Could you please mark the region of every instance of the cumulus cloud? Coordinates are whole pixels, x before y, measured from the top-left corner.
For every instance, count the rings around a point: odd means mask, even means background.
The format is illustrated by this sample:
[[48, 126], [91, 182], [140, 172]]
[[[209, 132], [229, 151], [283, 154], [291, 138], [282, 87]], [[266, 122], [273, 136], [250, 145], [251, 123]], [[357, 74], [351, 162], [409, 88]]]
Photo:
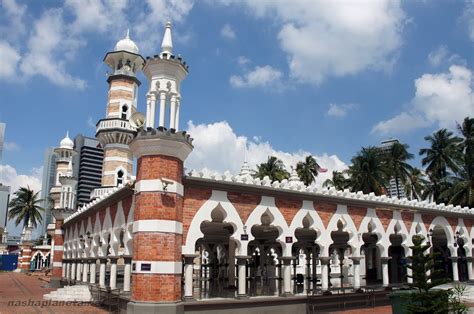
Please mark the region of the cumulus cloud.
[[461, 18], [465, 23], [467, 27], [468, 35], [470, 39], [470, 40], [474, 42], [474, 0], [467, 0], [466, 3], [463, 16]]
[[231, 39], [231, 40], [236, 38], [236, 34], [235, 31], [230, 24], [225, 24], [221, 30], [220, 33], [221, 36], [226, 39]]
[[344, 104], [340, 104], [330, 103], [326, 115], [332, 117], [341, 118], [346, 116], [349, 111], [353, 110], [357, 107], [355, 104], [351, 103]]
[[20, 146], [16, 143], [12, 142], [5, 142], [4, 145], [5, 150], [8, 151], [13, 152], [18, 151], [20, 150]]
[[441, 45], [436, 48], [436, 49], [429, 53], [428, 57], [428, 61], [431, 66], [435, 67], [439, 66], [443, 64], [466, 64], [465, 60], [460, 57], [460, 56], [456, 54], [452, 54], [449, 50], [446, 45]]
[[27, 6], [23, 4], [19, 4], [14, 0], [2, 0], [0, 3], [1, 10], [0, 16], [4, 16], [4, 20], [8, 22], [4, 25], [0, 25], [0, 33], [3, 37], [13, 41], [17, 41], [19, 36], [25, 33], [26, 30], [24, 20], [27, 10]]
[[363, 1], [318, 1], [298, 0], [292, 1], [290, 6], [287, 1], [280, 0], [270, 1], [247, 1], [226, 1], [225, 4], [239, 5], [243, 3], [250, 8], [252, 13], [258, 17], [268, 17], [274, 20], [280, 28], [278, 38], [281, 48], [288, 56], [290, 72], [290, 76], [300, 81], [319, 84], [328, 77], [339, 77], [357, 73], [368, 69], [379, 70], [390, 70], [397, 58], [398, 51], [402, 44], [401, 35], [406, 19], [399, 0]]
[[388, 120], [379, 122], [372, 130], [373, 133], [382, 133], [383, 135], [397, 133], [407, 132], [417, 128], [429, 126], [434, 124], [442, 128], [454, 128], [465, 116], [474, 116], [474, 109], [473, 74], [471, 70], [464, 66], [452, 65], [447, 72], [435, 74], [425, 74], [415, 80], [416, 93], [409, 106], [408, 110]]
[[234, 75], [230, 77], [230, 83], [233, 87], [240, 88], [266, 87], [273, 85], [280, 85], [281, 83], [282, 72], [274, 68], [269, 65], [263, 66], [257, 66], [252, 70], [247, 72], [242, 75]]
[[244, 66], [245, 66], [251, 62], [252, 61], [248, 58], [244, 56], [239, 56], [237, 60], [238, 65], [243, 67]]
[[8, 43], [8, 42], [0, 40], [0, 49], [2, 57], [0, 59], [0, 78], [5, 78], [10, 79], [16, 76], [17, 66], [19, 61], [21, 57], [17, 50]]
[[262, 142], [257, 136], [250, 139], [241, 135], [237, 135], [229, 124], [225, 121], [217, 122], [209, 124], [200, 124], [196, 125], [190, 120], [187, 131], [194, 139], [195, 148], [186, 161], [187, 170], [195, 169], [200, 170], [205, 168], [210, 171], [222, 173], [227, 170], [234, 174], [239, 173], [241, 167], [244, 159], [246, 146], [247, 148], [247, 159], [251, 167], [255, 169], [256, 165], [266, 161], [269, 156], [275, 156], [282, 160], [288, 169], [304, 159], [307, 155], [313, 155], [321, 166], [330, 170], [325, 173], [321, 173], [317, 178], [316, 183], [320, 185], [328, 178], [331, 178], [333, 170], [344, 170], [348, 166], [335, 155], [323, 154], [316, 155], [304, 150], [299, 150], [295, 152], [287, 152], [274, 149], [269, 142]]
[[11, 193], [13, 193], [19, 189], [20, 187], [24, 187], [28, 186], [36, 192], [41, 190], [41, 181], [43, 169], [42, 167], [38, 168], [34, 168], [27, 174], [19, 174], [15, 168], [9, 165], [0, 165], [0, 183], [7, 186], [11, 186]]

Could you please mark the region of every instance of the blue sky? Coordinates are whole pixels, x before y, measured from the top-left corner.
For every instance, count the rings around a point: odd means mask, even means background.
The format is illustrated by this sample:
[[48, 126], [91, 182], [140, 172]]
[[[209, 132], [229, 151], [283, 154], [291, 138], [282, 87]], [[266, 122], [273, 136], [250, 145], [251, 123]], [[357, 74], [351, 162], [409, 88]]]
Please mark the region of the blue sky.
[[[59, 144], [67, 129], [73, 135], [80, 133], [93, 136], [95, 121], [104, 117], [107, 93], [106, 72], [102, 59], [125, 34], [127, 27], [145, 57], [159, 53], [164, 24], [169, 18], [173, 23], [174, 53], [182, 55], [190, 66], [190, 74], [182, 85], [181, 123], [195, 138], [196, 149], [187, 162], [187, 167], [223, 172], [227, 169], [237, 173], [244, 157], [244, 147], [248, 147], [248, 158], [251, 164], [261, 162], [270, 154], [276, 154], [290, 166], [308, 154], [314, 154], [322, 166], [332, 170], [345, 168], [361, 146], [376, 145], [383, 139], [395, 137], [408, 144], [415, 155], [425, 145], [423, 137], [441, 127], [454, 128], [455, 122], [468, 115], [474, 116], [473, 68], [474, 60], [474, 1], [263, 1], [122, 0], [110, 1], [100, 0], [34, 1], [0, 0], [0, 121], [6, 123], [6, 145], [0, 171], [0, 180], [15, 187], [28, 183], [39, 190], [44, 148]], [[142, 74], [138, 110], [144, 111], [144, 96], [148, 85]], [[419, 157], [412, 163], [419, 165]]]

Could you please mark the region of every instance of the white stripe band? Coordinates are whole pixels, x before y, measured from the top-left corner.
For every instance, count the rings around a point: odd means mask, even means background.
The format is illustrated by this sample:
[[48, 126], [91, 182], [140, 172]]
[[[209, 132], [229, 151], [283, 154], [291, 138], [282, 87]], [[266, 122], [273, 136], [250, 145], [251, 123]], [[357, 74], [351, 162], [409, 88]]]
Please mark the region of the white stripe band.
[[108, 161], [106, 162], [111, 161], [124, 162], [126, 163], [133, 164], [133, 162], [127, 158], [123, 157], [106, 157], [102, 160], [104, 161]]
[[182, 270], [182, 262], [158, 261], [133, 261], [132, 269], [134, 268], [136, 269], [131, 271], [134, 273], [151, 274], [181, 274]]
[[54, 251], [63, 251], [64, 249], [65, 248], [61, 245], [55, 245], [54, 247]]
[[61, 229], [55, 229], [54, 234], [56, 235], [60, 235], [64, 234], [64, 231]]
[[141, 180], [135, 183], [135, 188], [136, 192], [164, 192], [175, 193], [181, 196], [185, 195], [184, 194], [184, 186], [180, 183], [173, 180], [168, 180], [166, 179], [163, 181], [159, 179], [152, 180]]
[[62, 265], [62, 262], [53, 262], [53, 267], [62, 267], [63, 263]]
[[133, 233], [140, 232], [160, 232], [169, 233], [182, 234], [183, 230], [182, 223], [178, 222], [179, 221], [154, 219], [152, 220], [142, 220], [134, 221], [133, 226]]
[[133, 93], [133, 88], [132, 88], [125, 86], [113, 86], [109, 89], [112, 91], [113, 90], [117, 90], [128, 91]]

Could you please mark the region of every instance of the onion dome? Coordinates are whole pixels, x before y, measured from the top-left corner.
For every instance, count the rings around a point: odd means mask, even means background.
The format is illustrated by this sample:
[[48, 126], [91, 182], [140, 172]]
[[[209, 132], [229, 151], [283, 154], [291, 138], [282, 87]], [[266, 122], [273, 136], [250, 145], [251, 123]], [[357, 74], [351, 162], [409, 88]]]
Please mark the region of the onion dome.
[[125, 38], [118, 41], [116, 45], [115, 46], [114, 51], [125, 51], [137, 54], [139, 53], [139, 50], [137, 46], [134, 41], [131, 40], [129, 36], [129, 30], [127, 30], [127, 33]]

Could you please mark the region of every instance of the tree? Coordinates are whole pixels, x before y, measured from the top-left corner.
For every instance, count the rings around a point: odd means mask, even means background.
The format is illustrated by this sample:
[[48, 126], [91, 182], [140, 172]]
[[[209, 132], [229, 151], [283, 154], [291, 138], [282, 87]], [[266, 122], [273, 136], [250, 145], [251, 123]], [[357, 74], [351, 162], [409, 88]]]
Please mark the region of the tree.
[[313, 156], [310, 155], [306, 156], [306, 157], [304, 162], [298, 162], [296, 168], [297, 173], [300, 179], [304, 184], [308, 186], [312, 184], [315, 180], [315, 176], [317, 178], [320, 167], [316, 160]]
[[361, 191], [367, 194], [372, 192], [378, 195], [384, 194], [384, 189], [388, 182], [388, 173], [383, 163], [383, 158], [378, 148], [369, 146], [370, 147], [363, 147], [359, 153], [351, 159], [352, 165], [348, 168], [349, 180], [349, 185], [353, 192]]
[[348, 187], [348, 179], [346, 179], [343, 172], [337, 171], [333, 171], [332, 174], [332, 179], [328, 179], [324, 181], [323, 186], [324, 187], [333, 187], [337, 190], [338, 190], [342, 191]]
[[262, 179], [266, 176], [268, 176], [272, 182], [275, 181], [281, 181], [289, 178], [289, 173], [284, 168], [283, 162], [274, 156], [269, 156], [267, 162], [257, 165], [257, 171], [254, 176], [254, 177]]
[[39, 193], [32, 190], [28, 187], [20, 187], [19, 190], [14, 193], [14, 198], [10, 201], [9, 206], [9, 210], [8, 215], [9, 219], [14, 219], [17, 227], [21, 223], [23, 223], [23, 227], [27, 227], [31, 224], [32, 227], [36, 228], [38, 224], [42, 222], [42, 213], [44, 210], [39, 204], [44, 201], [38, 197]]
[[[457, 175], [453, 175], [449, 176], [447, 180], [450, 182], [449, 188], [444, 190], [441, 194], [440, 197], [444, 199], [447, 199], [450, 204], [465, 206], [470, 207], [474, 207], [474, 170], [472, 166], [469, 162], [465, 161], [457, 173]], [[463, 155], [464, 159], [468, 159], [468, 155]]]
[[400, 182], [405, 185], [408, 179], [408, 177], [412, 169], [411, 165], [406, 161], [413, 158], [413, 154], [409, 153], [407, 144], [402, 144], [397, 142], [392, 145], [388, 151], [384, 152], [383, 157], [383, 162], [387, 172], [391, 178], [394, 178], [396, 182], [396, 188], [397, 196], [399, 199], [401, 192], [399, 189], [400, 185]]
[[425, 176], [423, 172], [419, 168], [413, 167], [408, 174], [408, 178], [405, 184], [405, 191], [408, 198], [413, 200], [414, 199], [421, 200], [424, 192], [426, 188], [429, 183], [429, 181], [424, 178]]

